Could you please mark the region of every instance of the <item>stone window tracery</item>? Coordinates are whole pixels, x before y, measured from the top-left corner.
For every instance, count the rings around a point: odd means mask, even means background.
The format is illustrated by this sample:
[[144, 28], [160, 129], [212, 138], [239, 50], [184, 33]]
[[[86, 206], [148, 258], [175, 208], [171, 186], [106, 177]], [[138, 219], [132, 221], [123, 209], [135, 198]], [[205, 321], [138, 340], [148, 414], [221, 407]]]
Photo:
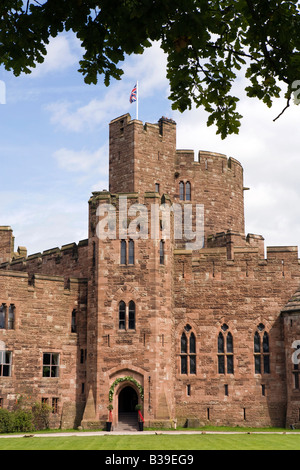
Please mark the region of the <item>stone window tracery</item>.
[[191, 184], [188, 180], [186, 183], [184, 181], [180, 181], [179, 184], [179, 200], [182, 201], [191, 201]]
[[123, 265], [133, 265], [135, 260], [135, 251], [134, 240], [129, 239], [128, 242], [125, 240], [121, 240], [120, 251], [121, 251], [120, 256], [120, 264]]
[[261, 323], [257, 326], [257, 330], [254, 335], [254, 365], [256, 374], [270, 374], [270, 356], [269, 339], [269, 335], [265, 330], [265, 326]]
[[127, 308], [126, 304], [124, 301], [120, 301], [119, 306], [119, 317], [118, 321], [119, 325], [119, 330], [135, 330], [136, 320], [136, 306], [134, 301], [130, 301]]
[[228, 325], [223, 324], [219, 333], [218, 338], [218, 374], [234, 374], [234, 366], [233, 343], [233, 337], [229, 329]]
[[181, 336], [180, 349], [180, 366], [181, 374], [193, 375], [196, 374], [196, 338], [191, 326], [187, 324], [184, 329], [184, 331]]

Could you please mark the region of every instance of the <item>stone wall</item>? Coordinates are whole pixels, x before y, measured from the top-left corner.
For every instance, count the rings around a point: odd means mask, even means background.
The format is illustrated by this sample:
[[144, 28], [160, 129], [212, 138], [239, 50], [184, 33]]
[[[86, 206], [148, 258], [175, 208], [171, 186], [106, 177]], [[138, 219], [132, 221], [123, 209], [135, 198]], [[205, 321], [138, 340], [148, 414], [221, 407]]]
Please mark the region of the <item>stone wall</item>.
[[0, 269], [6, 269], [12, 271], [21, 271], [26, 272], [30, 275], [41, 274], [63, 276], [66, 280], [70, 277], [87, 278], [89, 269], [88, 248], [88, 240], [81, 240], [78, 244], [72, 243], [65, 245], [58, 249], [58, 247], [46, 250], [41, 253], [37, 253], [26, 256], [16, 258], [9, 262], [3, 263], [0, 265]]
[[[134, 193], [141, 194], [157, 191], [160, 195], [167, 194], [173, 203], [204, 205], [205, 240], [210, 235], [220, 232], [230, 230], [244, 233], [244, 224], [243, 169], [240, 163], [233, 158], [228, 158], [224, 155], [206, 151], [199, 151], [197, 162], [194, 158], [194, 152], [186, 150], [176, 150], [176, 122], [162, 117], [156, 125], [130, 119], [132, 118], [127, 114], [110, 122], [109, 189], [111, 193]], [[181, 201], [179, 186], [181, 182], [186, 186], [187, 181], [191, 184], [191, 201]]]
[[[297, 247], [268, 247], [265, 252], [263, 236], [244, 233], [243, 169], [238, 161], [218, 153], [199, 151], [197, 162], [191, 150], [176, 150], [176, 123], [163, 117], [157, 124], [144, 124], [127, 114], [110, 122], [110, 191], [93, 192], [89, 202], [89, 228], [87, 240], [27, 256], [26, 249], [20, 248], [14, 254], [12, 230], [8, 227], [0, 227], [0, 305], [14, 305], [15, 323], [13, 328], [0, 328], [0, 339], [3, 348], [12, 353], [11, 375], [0, 376], [0, 397], [3, 407], [12, 408], [19, 394], [38, 399], [58, 399], [59, 412], [52, 416], [52, 426], [72, 427], [82, 422], [83, 426], [98, 427], [104, 425], [108, 414], [107, 407], [110, 402], [114, 407], [114, 426], [118, 420], [119, 396], [127, 385], [136, 392], [147, 425], [172, 426], [176, 419], [178, 424], [207, 424], [249, 426], [281, 426], [300, 423], [300, 407], [299, 390], [293, 386], [295, 371], [290, 364], [291, 342], [298, 338], [300, 303], [299, 290], [300, 273]], [[179, 204], [183, 212], [185, 207], [200, 205], [204, 207], [204, 247], [186, 250], [185, 240], [175, 239], [173, 214], [169, 236], [164, 239], [164, 262], [160, 261], [160, 242], [164, 238], [162, 215], [157, 209], [162, 205]], [[131, 237], [134, 243], [134, 262], [128, 262], [129, 238], [127, 233], [123, 236], [127, 249], [126, 262], [121, 262], [121, 243], [120, 228], [128, 228], [138, 215], [127, 210], [134, 204], [142, 204], [148, 212], [148, 237], [135, 236]], [[261, 341], [266, 332], [269, 343], [268, 355], [270, 371], [255, 372], [254, 336], [257, 332]], [[116, 237], [100, 236], [99, 223], [107, 212], [101, 211], [108, 203], [116, 217]], [[59, 377], [43, 377], [43, 353], [60, 354]], [[220, 332], [225, 340], [232, 337], [233, 350], [222, 353], [217, 349]], [[179, 183], [191, 183], [191, 200], [180, 200]], [[129, 302], [135, 303], [135, 325], [129, 328]], [[120, 328], [119, 315], [120, 302], [125, 302], [125, 324]], [[151, 215], [153, 209], [158, 216], [158, 225], [153, 238]], [[126, 197], [126, 218], [120, 222], [121, 205]], [[72, 311], [76, 312], [76, 333], [72, 327]], [[219, 370], [220, 357], [224, 358], [224, 371]], [[185, 337], [187, 342], [186, 353], [181, 349]], [[233, 371], [229, 368], [233, 357]]]
[[[0, 377], [0, 397], [5, 408], [12, 409], [19, 396], [23, 396], [29, 402], [39, 401], [47, 399], [52, 407], [52, 399], [58, 399], [58, 413], [53, 414], [51, 422], [57, 427], [72, 427], [81, 421], [82, 406], [85, 402], [85, 393], [81, 386], [85, 381], [85, 363], [81, 363], [80, 349], [86, 348], [86, 282], [82, 280], [70, 279], [68, 289], [62, 277], [36, 275], [33, 284], [27, 273], [0, 271], [0, 304], [14, 305], [15, 309], [14, 325], [12, 329], [5, 328], [0, 330], [1, 351], [11, 352], [11, 373]], [[57, 377], [43, 377], [43, 353], [59, 354], [59, 369]], [[76, 311], [77, 333], [71, 333], [72, 310]]]
[[[223, 424], [245, 426], [285, 426], [287, 394], [285, 355], [287, 345], [284, 337], [283, 322], [280, 312], [299, 285], [300, 274], [297, 250], [293, 247], [274, 247], [267, 250], [269, 256], [265, 259], [260, 257], [258, 251], [245, 247], [238, 248], [234, 254], [234, 260], [228, 260], [226, 248], [204, 249], [197, 254], [175, 251], [174, 313], [175, 331], [174, 343], [176, 351], [177, 372], [175, 385], [176, 411], [179, 420], [183, 421], [187, 418], [197, 418], [201, 424]], [[197, 341], [197, 375], [181, 375], [180, 370], [180, 338], [186, 324], [192, 325]], [[233, 336], [234, 373], [218, 374], [218, 337], [224, 323]], [[267, 332], [269, 337], [270, 359], [270, 373], [256, 375], [254, 365], [254, 336], [260, 324], [265, 327], [260, 333]], [[189, 384], [189, 395], [186, 393]]]

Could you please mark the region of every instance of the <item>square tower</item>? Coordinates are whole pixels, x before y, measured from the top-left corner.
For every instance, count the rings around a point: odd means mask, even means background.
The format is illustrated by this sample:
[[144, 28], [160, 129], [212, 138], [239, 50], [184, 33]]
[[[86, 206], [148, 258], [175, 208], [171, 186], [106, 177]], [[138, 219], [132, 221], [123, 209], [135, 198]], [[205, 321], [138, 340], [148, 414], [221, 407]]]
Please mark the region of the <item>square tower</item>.
[[148, 191], [171, 194], [175, 193], [175, 178], [176, 140], [176, 124], [173, 120], [162, 117], [157, 124], [144, 124], [140, 121], [136, 120], [132, 120], [130, 115], [126, 114], [110, 122], [109, 180], [109, 191], [112, 193], [130, 193], [135, 192], [142, 194]]

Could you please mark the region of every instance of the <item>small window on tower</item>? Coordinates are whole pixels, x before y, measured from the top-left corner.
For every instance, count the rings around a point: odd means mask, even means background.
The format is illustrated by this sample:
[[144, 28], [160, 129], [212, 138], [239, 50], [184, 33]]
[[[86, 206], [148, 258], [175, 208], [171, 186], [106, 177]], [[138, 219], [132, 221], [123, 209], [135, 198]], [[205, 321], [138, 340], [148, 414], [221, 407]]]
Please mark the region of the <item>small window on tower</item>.
[[184, 187], [184, 183], [182, 180], [179, 184], [179, 198], [180, 200], [184, 200], [185, 194]]
[[191, 184], [192, 183], [188, 182], [186, 184], [186, 198], [185, 196], [186, 201], [191, 201]]
[[[128, 245], [128, 264], [134, 264], [134, 242], [133, 240], [129, 240]], [[123, 264], [125, 264], [124, 262]]]
[[155, 192], [158, 192], [158, 194], [160, 190], [160, 186], [159, 183], [155, 183]]
[[127, 245], [125, 240], [121, 240], [121, 258], [120, 260], [121, 264], [127, 264]]
[[124, 301], [121, 301], [119, 304], [119, 329], [121, 330], [125, 330], [126, 314], [126, 305]]
[[9, 306], [8, 317], [8, 329], [14, 329], [15, 319], [15, 306], [16, 305], [12, 304]]
[[77, 333], [77, 313], [75, 308], [72, 312], [71, 323], [71, 332], [73, 333]]
[[129, 310], [128, 327], [130, 329], [135, 329], [135, 303], [132, 301], [130, 301], [129, 304]]
[[6, 304], [2, 304], [0, 307], [0, 329], [5, 329], [6, 323]]
[[160, 243], [160, 265], [164, 265], [165, 263], [165, 244], [164, 240], [161, 240]]

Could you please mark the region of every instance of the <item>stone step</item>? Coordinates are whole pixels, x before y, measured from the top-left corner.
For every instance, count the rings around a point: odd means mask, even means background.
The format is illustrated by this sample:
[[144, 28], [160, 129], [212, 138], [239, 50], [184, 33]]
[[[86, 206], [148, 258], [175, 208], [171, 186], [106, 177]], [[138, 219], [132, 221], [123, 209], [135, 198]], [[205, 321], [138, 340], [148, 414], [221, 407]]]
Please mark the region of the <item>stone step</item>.
[[136, 412], [127, 412], [129, 413], [122, 412], [124, 413], [119, 413], [118, 419], [118, 423], [115, 428], [115, 429], [119, 431], [137, 431], [138, 429], [138, 416]]

